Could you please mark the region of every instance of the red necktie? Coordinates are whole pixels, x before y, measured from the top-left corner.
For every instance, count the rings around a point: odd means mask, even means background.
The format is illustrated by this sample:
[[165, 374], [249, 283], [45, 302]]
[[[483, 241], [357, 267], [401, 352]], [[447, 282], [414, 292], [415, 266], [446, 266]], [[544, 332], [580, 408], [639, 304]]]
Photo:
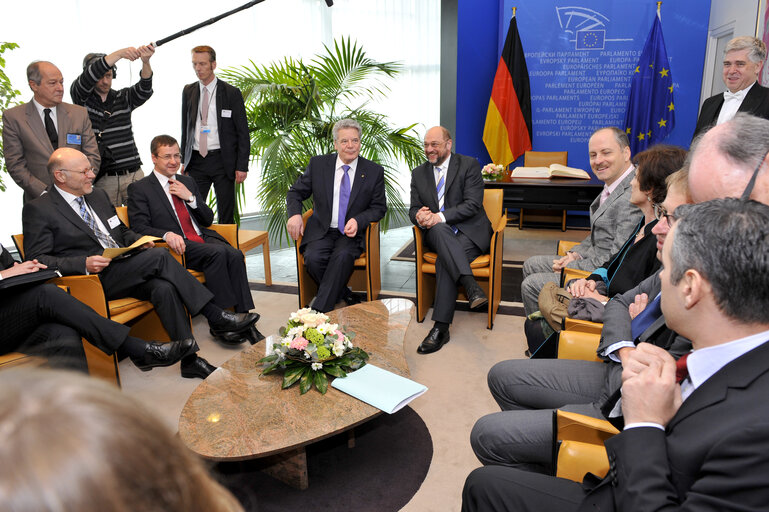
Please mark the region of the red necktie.
[[680, 357], [676, 362], [676, 382], [680, 383], [688, 377], [687, 359], [691, 352]]
[[205, 241], [199, 236], [195, 230], [189, 213], [183, 200], [174, 194], [171, 194], [172, 200], [185, 236], [189, 240], [201, 243]]

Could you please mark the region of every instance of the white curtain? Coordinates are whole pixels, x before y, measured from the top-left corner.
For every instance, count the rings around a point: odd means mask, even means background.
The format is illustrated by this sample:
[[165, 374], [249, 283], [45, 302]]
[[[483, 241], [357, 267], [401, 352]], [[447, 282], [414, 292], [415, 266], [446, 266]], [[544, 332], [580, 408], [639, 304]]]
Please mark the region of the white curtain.
[[[360, 44], [371, 58], [381, 61], [400, 61], [404, 67], [398, 78], [391, 81], [391, 93], [376, 107], [400, 127], [419, 123], [418, 133], [421, 138], [426, 128], [439, 122], [440, 0], [336, 0], [330, 9], [323, 0], [267, 0], [254, 7], [159, 47], [152, 59], [154, 96], [133, 114], [134, 133], [146, 173], [152, 169], [148, 145], [153, 136], [164, 133], [180, 138], [181, 89], [196, 79], [191, 67], [189, 50], [196, 45], [207, 44], [216, 48], [218, 67], [230, 67], [253, 62], [261, 64], [289, 56], [309, 59], [336, 38], [349, 36]], [[33, 96], [26, 83], [25, 68], [32, 60], [50, 60], [62, 70], [65, 84], [65, 101], [69, 101], [69, 84], [81, 72], [82, 58], [89, 52], [109, 53], [122, 47], [146, 44], [242, 5], [246, 0], [223, 0], [218, 2], [137, 0], [130, 2], [107, 2], [103, 0], [38, 0], [34, 2], [5, 0], [0, 18], [0, 40], [16, 42], [21, 48], [5, 53], [6, 71], [25, 102]], [[3, 219], [0, 241], [9, 247], [11, 234], [21, 232], [22, 192], [8, 175], [3, 174], [8, 191], [0, 193], [0, 213]], [[120, 61], [113, 88], [125, 87], [138, 80], [140, 64]], [[246, 213], [260, 210], [255, 198], [260, 169], [253, 165], [246, 186]], [[408, 169], [403, 169], [404, 197], [408, 202]]]

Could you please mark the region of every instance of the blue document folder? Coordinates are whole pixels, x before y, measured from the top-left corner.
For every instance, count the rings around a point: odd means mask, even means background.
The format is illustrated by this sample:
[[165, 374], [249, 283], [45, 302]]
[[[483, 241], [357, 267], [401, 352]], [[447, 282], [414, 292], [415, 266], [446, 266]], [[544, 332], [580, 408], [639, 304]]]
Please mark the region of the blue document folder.
[[361, 368], [347, 375], [347, 377], [334, 379], [331, 386], [373, 406], [385, 412], [391, 414], [399, 410], [415, 398], [421, 395], [427, 391], [427, 387], [409, 379], [370, 364], [367, 364]]

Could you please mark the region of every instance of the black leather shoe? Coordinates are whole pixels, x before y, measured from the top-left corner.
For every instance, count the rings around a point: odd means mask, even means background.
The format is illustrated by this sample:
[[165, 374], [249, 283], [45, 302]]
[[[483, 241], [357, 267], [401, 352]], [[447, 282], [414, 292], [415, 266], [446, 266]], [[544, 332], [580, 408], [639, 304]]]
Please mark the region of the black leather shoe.
[[181, 376], [184, 378], [199, 378], [204, 379], [217, 369], [217, 368], [201, 357], [198, 356], [188, 362], [183, 362], [181, 365]]
[[228, 332], [238, 333], [244, 331], [259, 320], [260, 316], [258, 313], [234, 313], [223, 310], [218, 318], [214, 320], [209, 320], [209, 325], [213, 335], [219, 335]]
[[252, 325], [250, 329], [247, 334], [247, 338], [252, 346], [253, 345], [262, 340], [266, 337], [257, 329], [255, 325]]
[[343, 301], [349, 306], [350, 305], [360, 304], [361, 302], [360, 298], [352, 293], [343, 297]]
[[173, 365], [184, 357], [197, 351], [197, 345], [193, 337], [188, 339], [166, 343], [148, 342], [144, 353], [140, 359], [131, 357], [132, 362], [142, 371], [148, 371], [155, 367], [161, 367]]
[[480, 286], [476, 286], [467, 292], [468, 294], [468, 301], [470, 309], [476, 309], [486, 305], [488, 303], [488, 299]]
[[220, 342], [224, 345], [229, 346], [236, 346], [241, 344], [247, 340], [248, 336], [249, 330], [244, 330], [240, 332], [225, 331], [221, 332], [217, 332], [210, 328], [210, 333], [213, 338]]
[[433, 327], [423, 341], [418, 347], [417, 352], [421, 354], [426, 354], [438, 351], [444, 345], [450, 341], [450, 335], [448, 330], [442, 333], [437, 327]]

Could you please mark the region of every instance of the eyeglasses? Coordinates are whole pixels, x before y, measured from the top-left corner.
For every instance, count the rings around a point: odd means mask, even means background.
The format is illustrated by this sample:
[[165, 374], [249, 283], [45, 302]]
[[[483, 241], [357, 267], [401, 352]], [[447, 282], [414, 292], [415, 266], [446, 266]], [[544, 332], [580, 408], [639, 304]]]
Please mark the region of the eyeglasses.
[[161, 160], [169, 160], [173, 159], [176, 160], [180, 160], [181, 158], [181, 154], [179, 153], [175, 153], [177, 154], [161, 155], [157, 155], [156, 157]]
[[89, 173], [96, 174], [95, 168], [93, 167], [89, 167], [84, 170], [78, 171], [76, 170], [60, 169], [62, 171], [70, 172], [83, 175], [87, 175]]
[[740, 200], [748, 200], [754, 188], [757, 177], [764, 162], [767, 156], [769, 156], [769, 151], [759, 162], [754, 171], [750, 180], [741, 196]]
[[665, 219], [669, 227], [672, 227], [674, 222], [677, 220], [674, 213], [668, 213], [665, 207], [661, 204], [654, 203], [653, 205], [654, 215], [657, 220]]

